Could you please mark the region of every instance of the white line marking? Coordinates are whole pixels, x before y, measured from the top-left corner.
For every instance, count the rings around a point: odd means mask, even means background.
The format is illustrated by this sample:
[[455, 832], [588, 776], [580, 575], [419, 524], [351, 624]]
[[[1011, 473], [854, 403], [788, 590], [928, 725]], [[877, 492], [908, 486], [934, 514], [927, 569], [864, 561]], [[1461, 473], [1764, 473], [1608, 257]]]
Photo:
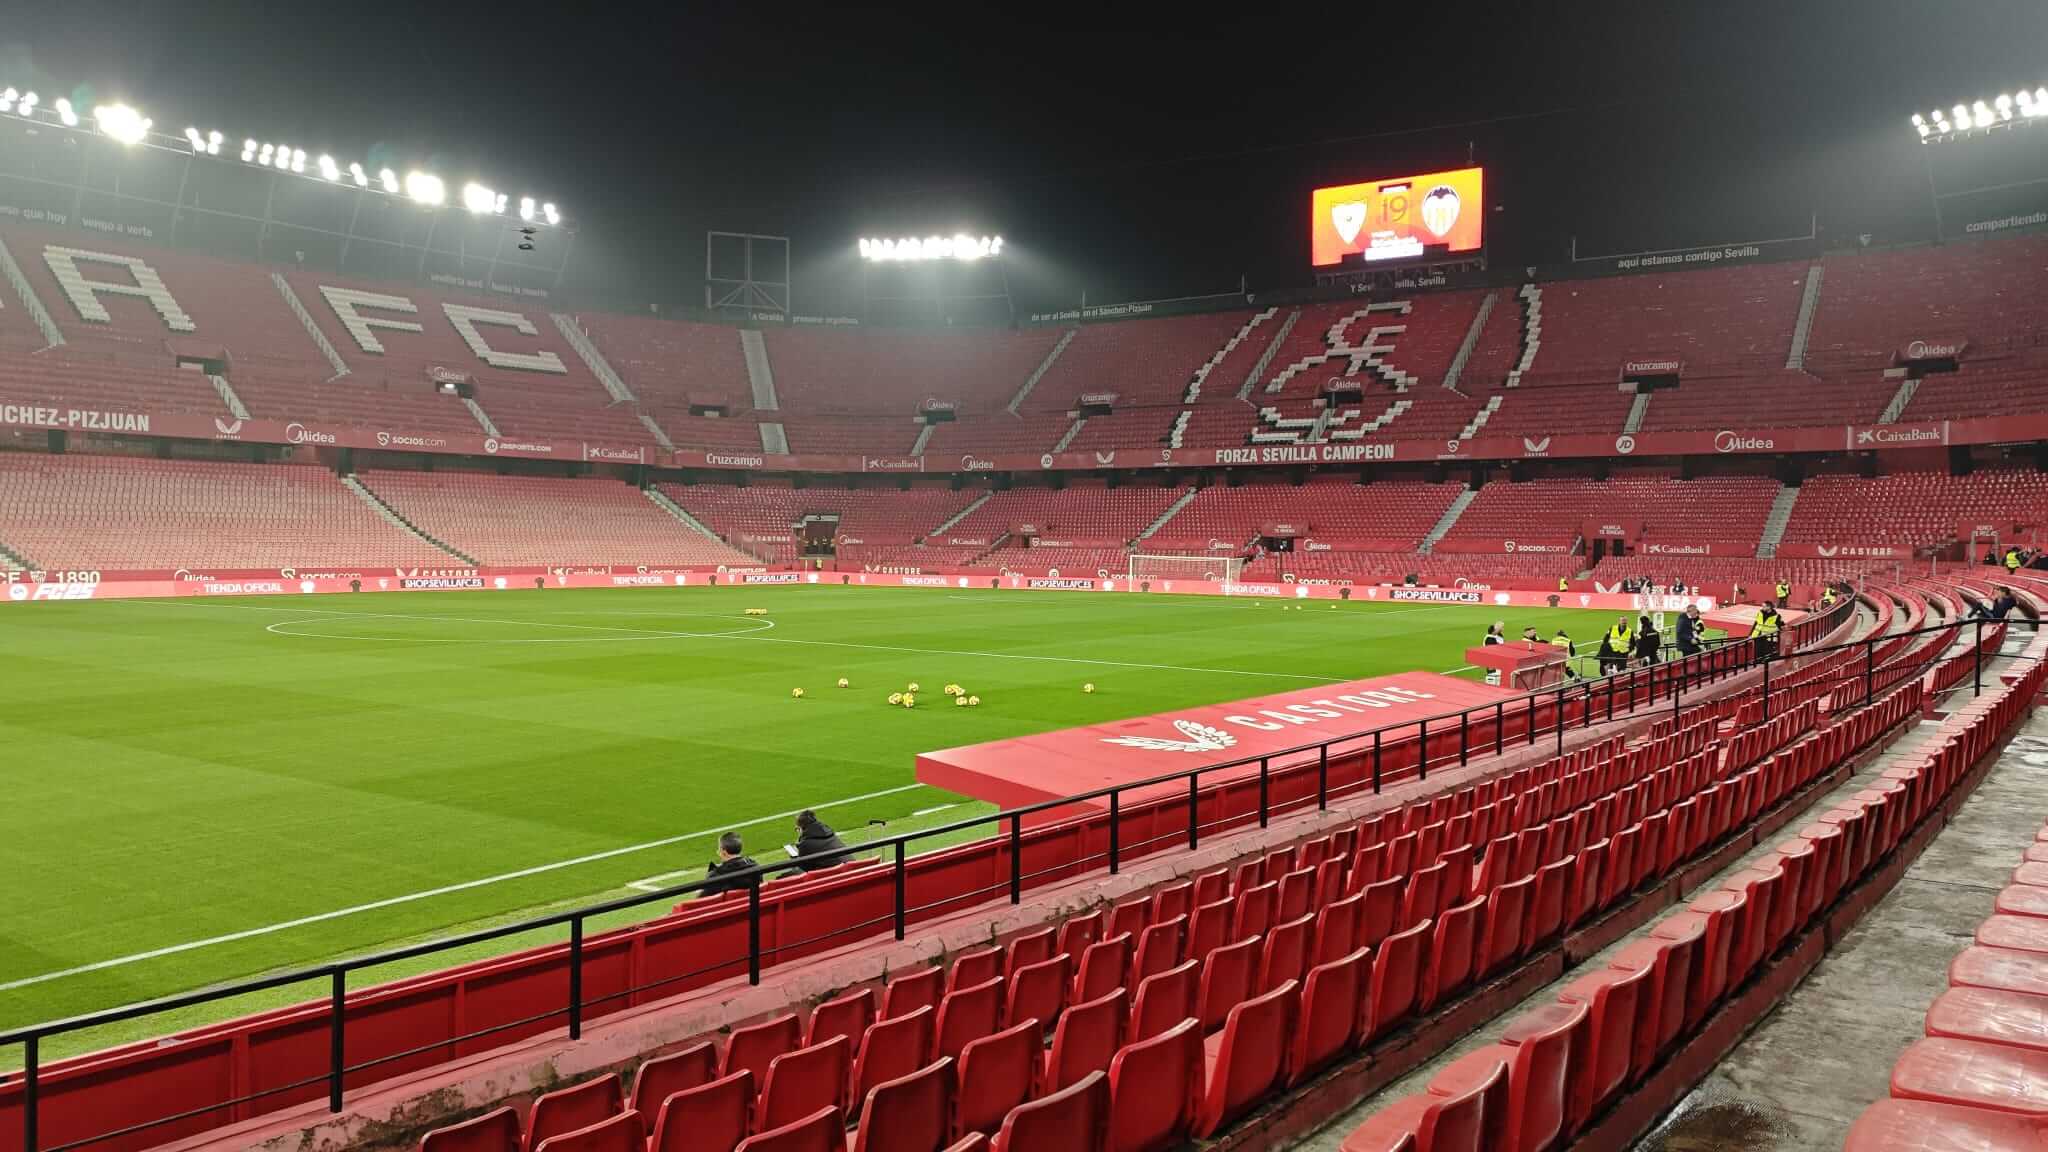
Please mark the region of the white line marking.
[[961, 806], [957, 803], [916, 810], [911, 814], [913, 818], [919, 818], [943, 812]]
[[[1355, 677], [1331, 677], [1305, 674], [1134, 662], [1086, 658], [919, 648], [877, 644], [770, 637], [743, 633], [676, 633], [671, 636], [649, 637], [646, 629], [612, 628], [640, 639], [655, 638], [738, 639], [760, 642], [856, 649], [942, 657], [980, 658], [1199, 673], [1341, 684]], [[309, 613], [321, 616], [415, 619], [433, 621], [591, 629], [605, 626], [537, 624], [533, 621], [459, 616], [418, 615], [406, 613], [366, 613], [230, 604], [185, 604], [174, 601], [130, 600], [109, 602], [121, 604], [246, 610], [251, 611]]]
[[[727, 831], [735, 825], [728, 824], [569, 859], [298, 918], [269, 925], [206, 938], [0, 983], [0, 993], [82, 974], [125, 966], [167, 956], [262, 936], [347, 917], [645, 851]], [[866, 801], [926, 787], [919, 782], [807, 807], [828, 808]], [[804, 807], [755, 819], [739, 827], [795, 817]]]

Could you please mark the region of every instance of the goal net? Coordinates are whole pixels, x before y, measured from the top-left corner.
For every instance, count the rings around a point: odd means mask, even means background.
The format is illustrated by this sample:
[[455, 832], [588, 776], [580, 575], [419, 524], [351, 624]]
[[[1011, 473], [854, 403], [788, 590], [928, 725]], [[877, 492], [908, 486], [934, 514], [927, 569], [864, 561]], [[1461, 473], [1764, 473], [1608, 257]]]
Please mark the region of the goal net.
[[1142, 582], [1158, 580], [1186, 580], [1236, 582], [1240, 580], [1244, 561], [1241, 557], [1229, 555], [1143, 554], [1134, 553], [1129, 558], [1129, 579], [1134, 586]]

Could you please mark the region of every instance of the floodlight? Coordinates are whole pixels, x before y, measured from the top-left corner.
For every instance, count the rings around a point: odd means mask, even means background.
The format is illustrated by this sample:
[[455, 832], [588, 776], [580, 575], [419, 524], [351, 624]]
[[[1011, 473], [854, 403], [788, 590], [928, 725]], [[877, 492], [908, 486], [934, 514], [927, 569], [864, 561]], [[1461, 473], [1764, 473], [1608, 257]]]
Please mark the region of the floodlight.
[[1919, 137], [1924, 138], [1930, 135], [1930, 129], [1923, 123], [1916, 123], [1914, 126]]
[[209, 155], [218, 155], [223, 141], [223, 135], [218, 129], [209, 131], [207, 138], [207, 151]]
[[205, 148], [204, 139], [196, 127], [188, 126], [184, 133], [194, 153], [203, 153]]
[[386, 194], [398, 195], [401, 190], [399, 179], [393, 170], [389, 168], [380, 169], [379, 180]]
[[416, 202], [429, 206], [440, 206], [445, 200], [445, 187], [441, 179], [433, 175], [415, 170], [405, 176], [405, 190], [407, 195]]
[[559, 224], [560, 217], [556, 207], [552, 202], [542, 204], [542, 213], [544, 218], [549, 225]]
[[146, 138], [152, 122], [132, 107], [119, 103], [108, 105], [100, 105], [94, 109], [94, 117], [100, 132], [122, 144], [131, 146], [140, 142]]
[[28, 91], [20, 97], [18, 108], [19, 114], [25, 117], [31, 116], [33, 109], [40, 99], [35, 91]]
[[352, 162], [349, 166], [348, 171], [357, 187], [362, 188], [367, 187], [369, 182], [367, 174], [359, 162]]
[[305, 168], [306, 154], [302, 149], [294, 149], [291, 158], [290, 170], [295, 173], [303, 173]]
[[292, 159], [292, 150], [289, 145], [280, 144], [275, 153], [275, 167], [281, 171], [289, 170]]
[[11, 112], [15, 103], [20, 95], [18, 90], [10, 86], [0, 91], [0, 112]]
[[335, 181], [340, 178], [341, 170], [333, 158], [323, 153], [317, 160], [317, 166], [321, 176], [326, 180]]
[[465, 184], [462, 189], [462, 203], [467, 210], [473, 213], [486, 214], [492, 212], [496, 197], [493, 190], [473, 181]]
[[1970, 109], [1962, 104], [1956, 104], [1951, 111], [1957, 127], [1961, 129], [1967, 129], [1970, 125]]
[[523, 221], [530, 221], [534, 219], [536, 212], [536, 205], [534, 199], [530, 197], [522, 197], [519, 203], [519, 218]]
[[78, 123], [78, 116], [69, 99], [60, 97], [54, 103], [54, 107], [62, 123], [68, 127], [76, 127]]
[[1917, 127], [1923, 127], [1925, 124], [1925, 120], [1922, 115], [1918, 113], [1914, 113], [1911, 117], [1911, 123]]

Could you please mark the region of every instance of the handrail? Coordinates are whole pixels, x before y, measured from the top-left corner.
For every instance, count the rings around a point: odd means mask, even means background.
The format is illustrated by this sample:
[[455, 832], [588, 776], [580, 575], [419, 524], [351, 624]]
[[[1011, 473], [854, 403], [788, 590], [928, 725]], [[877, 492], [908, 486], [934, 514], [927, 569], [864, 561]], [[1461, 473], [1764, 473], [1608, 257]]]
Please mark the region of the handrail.
[[[1567, 726], [1566, 704], [1583, 700], [1581, 719], [1592, 725], [1596, 696], [1606, 699], [1606, 719], [1636, 713], [1639, 686], [1648, 681], [1642, 703], [1680, 709], [1686, 689], [1761, 666], [1767, 694], [1772, 664], [1958, 629], [1964, 621], [1951, 621], [1920, 629], [1758, 658], [1752, 638], [1719, 641], [1677, 662], [1631, 669], [1438, 714], [1412, 718], [1284, 749], [1200, 766], [856, 844], [804, 858], [813, 867], [893, 849], [895, 884], [894, 932], [902, 939], [907, 921], [905, 870], [909, 844], [988, 825], [1011, 840], [1009, 902], [1022, 900], [1021, 854], [1015, 850], [1026, 816], [1107, 798], [1112, 819], [1108, 872], [1119, 867], [1114, 821], [1125, 794], [1184, 781], [1189, 790], [1189, 847], [1197, 845], [1201, 829], [1196, 803], [1202, 776], [1259, 766], [1259, 824], [1264, 827], [1273, 811], [1266, 785], [1274, 761], [1318, 752], [1318, 806], [1328, 806], [1328, 765], [1333, 745], [1358, 744], [1344, 755], [1365, 757], [1363, 741], [1371, 740], [1372, 791], [1381, 791], [1380, 761], [1390, 735], [1401, 741], [1419, 735], [1417, 778], [1428, 778], [1431, 725], [1448, 743], [1450, 721], [1459, 729], [1457, 763], [1468, 763], [1474, 749], [1467, 738], [1473, 717], [1492, 720], [1496, 754], [1505, 747], [1504, 720], [1509, 714], [1528, 716], [1527, 743], [1534, 745], [1540, 707], [1550, 714], [1560, 750]], [[129, 1021], [310, 981], [327, 980], [332, 1057], [327, 1075], [330, 1111], [341, 1111], [344, 1076], [369, 1065], [348, 1066], [343, 1057], [349, 973], [564, 925], [569, 927], [569, 1004], [546, 1016], [566, 1015], [570, 1038], [580, 1037], [585, 1004], [581, 992], [586, 920], [703, 891], [709, 878], [393, 949], [87, 1013], [0, 1032], [0, 1047], [23, 1046], [24, 1152], [59, 1152], [123, 1134], [105, 1133], [53, 1149], [39, 1149], [37, 1141], [40, 1042], [46, 1038]], [[722, 887], [745, 884], [748, 918], [747, 974], [758, 985], [764, 956], [761, 945], [762, 881], [795, 870], [784, 862], [718, 876]], [[1857, 601], [1846, 596], [1839, 606], [1798, 622], [1828, 632], [1840, 626]], [[0, 1087], [15, 1082], [15, 1076], [0, 1074]], [[1628, 704], [1617, 709], [1625, 680]], [[170, 1122], [169, 1116], [142, 1126]]]

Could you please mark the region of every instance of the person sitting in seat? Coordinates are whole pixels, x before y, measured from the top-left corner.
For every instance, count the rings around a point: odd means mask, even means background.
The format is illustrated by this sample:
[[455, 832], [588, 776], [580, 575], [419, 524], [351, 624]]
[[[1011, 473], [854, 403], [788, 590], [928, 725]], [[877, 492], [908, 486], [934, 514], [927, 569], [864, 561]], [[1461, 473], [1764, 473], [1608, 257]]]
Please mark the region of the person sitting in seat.
[[796, 817], [797, 839], [791, 850], [800, 870], [808, 870], [832, 867], [849, 859], [843, 855], [835, 855], [823, 860], [810, 858], [844, 849], [846, 845], [832, 828], [820, 820], [812, 810], [806, 809]]
[[737, 832], [728, 832], [719, 837], [718, 858], [708, 865], [706, 877], [708, 882], [701, 891], [702, 897], [713, 897], [729, 891], [736, 891], [759, 886], [759, 877], [750, 875], [734, 878], [735, 874], [746, 873], [758, 867], [755, 861], [744, 855], [743, 840]]

